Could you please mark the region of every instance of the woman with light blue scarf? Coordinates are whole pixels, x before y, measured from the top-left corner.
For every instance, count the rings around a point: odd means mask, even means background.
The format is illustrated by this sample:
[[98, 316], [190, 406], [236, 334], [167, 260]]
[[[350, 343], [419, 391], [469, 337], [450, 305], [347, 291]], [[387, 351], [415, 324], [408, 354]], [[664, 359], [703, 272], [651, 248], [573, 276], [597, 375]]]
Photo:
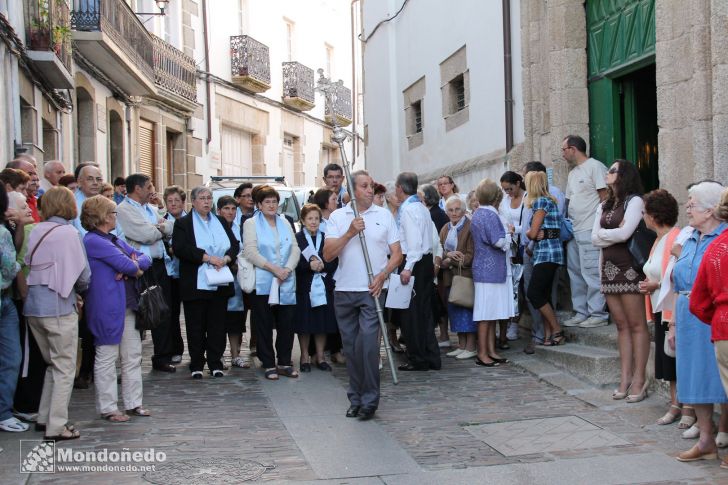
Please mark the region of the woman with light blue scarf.
[[322, 212], [317, 204], [305, 204], [301, 212], [302, 230], [296, 234], [297, 243], [302, 252], [296, 271], [297, 295], [297, 305], [295, 331], [298, 335], [301, 352], [301, 360], [300, 367], [302, 372], [309, 372], [311, 368], [311, 359], [309, 353], [310, 336], [314, 336], [317, 368], [324, 371], [331, 371], [331, 366], [325, 359], [324, 353], [327, 335], [338, 333], [338, 328], [333, 303], [333, 293], [335, 284], [333, 276], [338, 266], [338, 259], [328, 263], [323, 260], [323, 243], [325, 236], [320, 227]]
[[228, 300], [234, 293], [233, 282], [216, 285], [208, 282], [208, 275], [213, 270], [221, 271], [226, 266], [231, 267], [236, 261], [240, 246], [227, 223], [220, 217], [211, 212], [213, 204], [212, 194], [209, 188], [200, 186], [193, 189], [191, 195], [193, 209], [189, 214], [176, 220], [172, 240], [173, 251], [180, 261], [180, 292], [184, 307], [188, 349], [191, 358], [190, 369], [193, 379], [201, 379], [205, 361], [213, 377], [223, 377], [222, 358], [225, 349], [225, 320]]
[[[277, 213], [281, 195], [270, 186], [260, 186], [253, 192], [257, 210], [254, 216], [247, 220], [243, 225], [244, 257], [255, 266], [255, 291], [251, 293], [252, 317], [256, 321], [255, 329], [257, 340], [257, 353], [265, 372], [265, 377], [270, 380], [278, 380], [280, 375], [294, 378], [299, 376], [293, 366], [291, 357], [294, 338], [294, 328], [293, 323], [296, 306], [296, 280], [294, 272], [300, 258], [300, 251], [290, 224]], [[275, 350], [273, 344], [273, 328], [276, 329]]]

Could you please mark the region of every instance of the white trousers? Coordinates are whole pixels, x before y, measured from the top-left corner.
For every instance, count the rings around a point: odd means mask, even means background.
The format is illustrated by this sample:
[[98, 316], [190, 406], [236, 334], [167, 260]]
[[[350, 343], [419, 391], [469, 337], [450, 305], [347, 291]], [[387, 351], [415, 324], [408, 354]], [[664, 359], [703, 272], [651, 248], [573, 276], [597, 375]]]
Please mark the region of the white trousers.
[[117, 357], [121, 358], [122, 397], [125, 410], [131, 410], [142, 405], [143, 390], [141, 369], [142, 347], [140, 333], [135, 327], [135, 316], [133, 311], [127, 309], [124, 322], [124, 329], [121, 342], [117, 345], [97, 345], [94, 369], [94, 377], [96, 393], [96, 408], [101, 415], [118, 412], [118, 397], [116, 365]]

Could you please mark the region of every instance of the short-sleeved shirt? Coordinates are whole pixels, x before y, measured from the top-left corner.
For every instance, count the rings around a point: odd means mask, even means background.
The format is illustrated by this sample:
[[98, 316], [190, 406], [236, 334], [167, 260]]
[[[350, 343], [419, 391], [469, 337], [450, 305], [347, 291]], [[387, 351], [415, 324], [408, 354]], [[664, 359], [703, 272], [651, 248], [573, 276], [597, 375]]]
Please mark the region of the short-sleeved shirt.
[[[360, 212], [360, 216], [364, 219], [365, 225], [364, 233], [374, 276], [385, 269], [388, 262], [389, 245], [399, 242], [399, 235], [394, 218], [389, 211], [373, 204], [365, 211]], [[339, 255], [339, 265], [334, 275], [335, 285], [335, 291], [368, 291], [369, 281], [365, 262], [359, 236], [355, 236], [346, 244]], [[328, 218], [326, 239], [340, 238], [345, 234], [354, 218], [354, 213], [350, 203], [342, 208], [334, 211]]]
[[[535, 241], [533, 252], [533, 265], [548, 262], [564, 265], [563, 244], [559, 238], [552, 238], [550, 239], [543, 239], [539, 241]], [[552, 200], [546, 197], [539, 197], [532, 203], [532, 212], [535, 214], [537, 210], [542, 210], [546, 213], [542, 224], [541, 229], [560, 229], [562, 216], [561, 216], [557, 206]]]
[[570, 171], [566, 191], [566, 197], [569, 201], [568, 213], [573, 222], [573, 230], [577, 232], [592, 229], [594, 218], [601, 201], [597, 191], [606, 188], [605, 177], [608, 169], [602, 163], [590, 157]]

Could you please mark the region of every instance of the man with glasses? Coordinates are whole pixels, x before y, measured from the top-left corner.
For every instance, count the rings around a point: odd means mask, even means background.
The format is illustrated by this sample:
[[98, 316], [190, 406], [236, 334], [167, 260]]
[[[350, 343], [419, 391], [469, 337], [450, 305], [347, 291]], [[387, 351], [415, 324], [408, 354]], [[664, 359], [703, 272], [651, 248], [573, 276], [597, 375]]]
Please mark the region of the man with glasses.
[[[150, 177], [144, 174], [136, 173], [128, 176], [126, 180], [127, 197], [117, 207], [117, 236], [124, 239], [128, 244], [149, 257], [152, 261], [153, 278], [157, 281], [162, 288], [165, 300], [169, 306], [172, 302], [171, 289], [171, 283], [168, 275], [164, 258], [166, 252], [162, 238], [171, 238], [173, 230], [174, 223], [159, 215], [149, 204], [150, 198], [155, 193]], [[160, 322], [158, 326], [151, 331], [154, 348], [154, 354], [152, 358], [152, 365], [153, 369], [164, 372], [175, 372], [176, 368], [172, 363], [175, 347], [174, 335], [171, 331], [170, 315], [166, 319]]]
[[567, 243], [567, 268], [570, 280], [571, 292], [575, 315], [561, 324], [565, 326], [588, 328], [603, 326], [608, 324], [608, 315], [605, 309], [605, 299], [600, 290], [599, 263], [599, 249], [591, 244], [591, 231], [597, 209], [608, 194], [605, 179], [607, 170], [604, 164], [586, 155], [586, 142], [578, 135], [569, 135], [562, 140], [561, 150], [564, 160], [568, 163], [570, 170], [566, 190], [567, 212], [573, 223], [574, 238]]
[[335, 163], [330, 163], [324, 167], [323, 176], [325, 187], [337, 194], [337, 208], [341, 208], [345, 204], [350, 201], [350, 197], [345, 187], [343, 187], [344, 177], [343, 170], [341, 166]]

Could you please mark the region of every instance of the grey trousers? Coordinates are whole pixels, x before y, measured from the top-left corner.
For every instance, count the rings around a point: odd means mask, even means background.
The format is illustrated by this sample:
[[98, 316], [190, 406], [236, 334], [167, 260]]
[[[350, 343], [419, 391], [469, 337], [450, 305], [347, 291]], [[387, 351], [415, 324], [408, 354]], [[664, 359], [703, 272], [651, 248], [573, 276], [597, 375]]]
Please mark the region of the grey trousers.
[[[336, 316], [341, 336], [349, 380], [349, 387], [347, 393], [350, 403], [364, 408], [377, 409], [380, 396], [379, 350], [380, 344], [380, 328], [374, 299], [367, 291], [361, 292], [334, 291], [334, 303]], [[380, 298], [380, 304], [384, 307], [384, 294]]]
[[574, 238], [567, 245], [567, 267], [569, 275], [573, 308], [576, 313], [587, 318], [592, 317], [607, 319], [609, 314], [605, 311], [605, 297], [600, 291], [600, 283], [599, 265], [600, 249], [593, 246], [591, 242], [591, 230], [574, 232]]

